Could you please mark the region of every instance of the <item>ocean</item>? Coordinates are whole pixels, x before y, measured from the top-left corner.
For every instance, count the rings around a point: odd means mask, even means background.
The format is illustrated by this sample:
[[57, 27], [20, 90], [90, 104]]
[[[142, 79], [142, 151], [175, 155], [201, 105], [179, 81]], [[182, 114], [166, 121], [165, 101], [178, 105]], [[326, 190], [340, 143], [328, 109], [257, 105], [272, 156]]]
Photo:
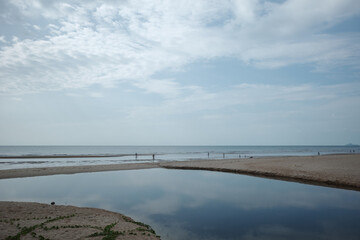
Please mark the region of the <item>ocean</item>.
[[43, 167], [66, 166], [113, 164], [145, 162], [176, 161], [208, 159], [241, 158], [273, 156], [308, 156], [322, 154], [360, 153], [360, 146], [348, 145], [343, 146], [0, 146], [0, 169], [34, 168]]

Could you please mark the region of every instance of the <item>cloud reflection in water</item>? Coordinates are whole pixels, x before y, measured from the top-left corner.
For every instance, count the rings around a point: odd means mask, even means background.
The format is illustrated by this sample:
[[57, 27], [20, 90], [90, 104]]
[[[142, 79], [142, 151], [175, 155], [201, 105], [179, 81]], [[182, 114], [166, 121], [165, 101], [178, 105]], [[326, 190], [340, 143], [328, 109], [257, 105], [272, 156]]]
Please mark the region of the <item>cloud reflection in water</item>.
[[49, 202], [54, 201], [58, 204], [67, 204], [81, 206], [102, 208], [123, 213], [153, 226], [164, 239], [302, 239], [306, 238], [315, 239], [356, 239], [360, 234], [360, 193], [358, 192], [307, 185], [232, 174], [201, 171], [189, 171], [156, 169], [79, 174], [0, 180], [0, 200]]

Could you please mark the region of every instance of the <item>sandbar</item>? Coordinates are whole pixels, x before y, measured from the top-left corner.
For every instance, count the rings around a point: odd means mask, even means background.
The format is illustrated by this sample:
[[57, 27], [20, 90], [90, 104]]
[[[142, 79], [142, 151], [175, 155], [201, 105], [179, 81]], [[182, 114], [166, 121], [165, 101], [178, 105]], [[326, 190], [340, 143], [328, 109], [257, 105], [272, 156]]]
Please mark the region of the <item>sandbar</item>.
[[96, 172], [111, 171], [128, 170], [143, 169], [154, 168], [159, 167], [157, 163], [148, 162], [150, 163], [135, 163], [117, 164], [95, 165], [66, 166], [58, 167], [29, 168], [23, 169], [18, 169], [0, 170], [0, 179], [17, 178], [27, 177], [42, 176], [54, 175], [61, 174], [68, 174], [83, 173]]
[[160, 164], [161, 167], [172, 169], [207, 170], [214, 171], [227, 172], [269, 178], [325, 186], [360, 191], [360, 154], [335, 154], [333, 155], [309, 156], [295, 156], [273, 157], [233, 159], [213, 160], [188, 161], [184, 162], [169, 162]]
[[157, 168], [195, 170], [204, 170], [226, 172], [241, 174], [305, 183], [360, 191], [360, 154], [335, 154], [333, 155], [309, 156], [260, 157], [256, 158], [220, 159], [193, 160], [191, 161], [173, 161], [157, 162], [104, 165], [75, 166], [40, 168], [15, 169], [7, 170], [0, 170], [0, 179], [40, 176], [60, 174], [68, 174], [93, 172], [127, 170]]
[[119, 236], [119, 239], [146, 239], [151, 240], [160, 238], [151, 227], [143, 223], [135, 221], [129, 217], [122, 215], [122, 214], [94, 208], [83, 208], [71, 206], [66, 206], [24, 202], [0, 202], [0, 239], [34, 239], [94, 239], [116, 239], [111, 237]]

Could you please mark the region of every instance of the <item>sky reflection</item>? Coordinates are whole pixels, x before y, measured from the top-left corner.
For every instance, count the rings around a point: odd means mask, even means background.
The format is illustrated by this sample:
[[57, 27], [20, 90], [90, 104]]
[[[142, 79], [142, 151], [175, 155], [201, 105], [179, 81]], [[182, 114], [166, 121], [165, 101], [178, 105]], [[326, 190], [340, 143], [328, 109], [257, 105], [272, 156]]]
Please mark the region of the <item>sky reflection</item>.
[[104, 208], [109, 210], [121, 212], [153, 226], [164, 239], [302, 239], [306, 238], [315, 239], [357, 239], [360, 234], [360, 192], [314, 186], [252, 177], [234, 174], [199, 171], [188, 171], [157, 169], [127, 171], [92, 173], [0, 180], [0, 200], [49, 202], [54, 201], [58, 204], [67, 204], [81, 206]]

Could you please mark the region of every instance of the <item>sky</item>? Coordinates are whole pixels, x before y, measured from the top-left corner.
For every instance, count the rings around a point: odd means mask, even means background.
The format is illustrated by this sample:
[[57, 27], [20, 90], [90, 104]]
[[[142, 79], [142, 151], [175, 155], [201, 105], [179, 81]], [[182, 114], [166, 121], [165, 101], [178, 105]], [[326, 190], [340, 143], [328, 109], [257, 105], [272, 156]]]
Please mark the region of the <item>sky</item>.
[[221, 0], [166, 0], [99, 1], [41, 0], [0, 0], [0, 145], [325, 145], [360, 144], [360, 0]]

